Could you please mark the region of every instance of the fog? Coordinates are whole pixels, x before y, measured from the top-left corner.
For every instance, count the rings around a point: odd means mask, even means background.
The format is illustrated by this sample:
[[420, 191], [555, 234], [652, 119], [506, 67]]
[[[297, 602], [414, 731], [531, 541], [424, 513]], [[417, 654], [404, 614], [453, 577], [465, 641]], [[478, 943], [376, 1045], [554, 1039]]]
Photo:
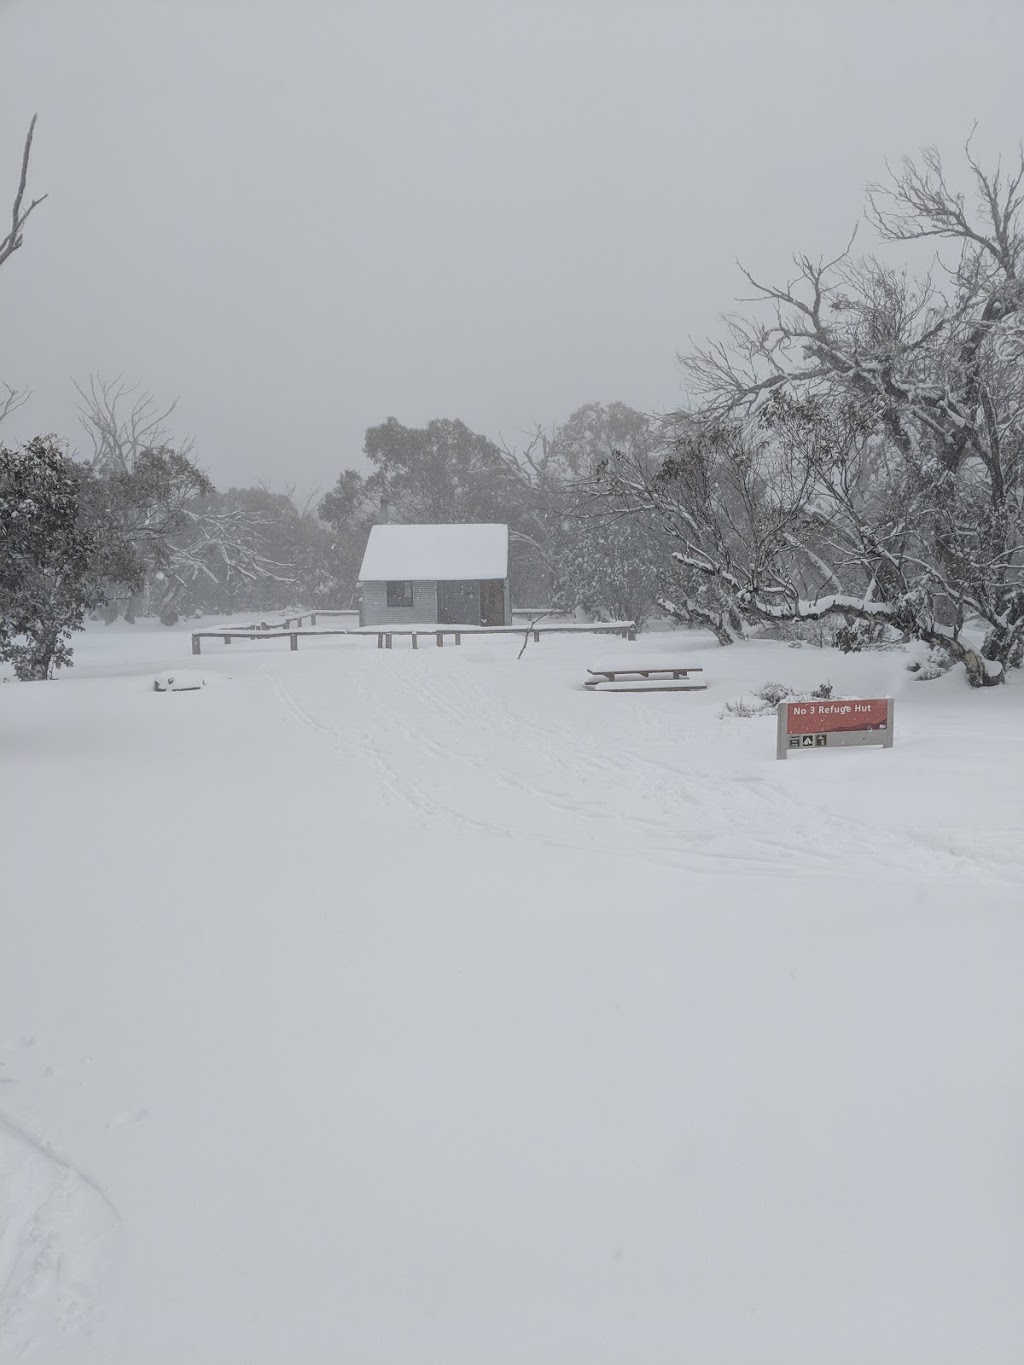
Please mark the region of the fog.
[[392, 415], [412, 426], [446, 415], [510, 442], [594, 399], [657, 412], [684, 402], [676, 353], [715, 330], [742, 286], [736, 258], [767, 277], [784, 275], [793, 250], [836, 253], [859, 217], [864, 183], [902, 154], [935, 142], [953, 159], [976, 119], [980, 150], [1013, 152], [1020, 136], [1019, 57], [1024, 34], [1020, 4], [640, 3], [329, 2], [248, 0], [8, 0], [0, 5], [0, 204], [7, 213], [30, 115], [40, 114], [29, 188], [49, 196], [27, 225], [24, 246], [0, 274], [0, 378], [32, 390], [32, 399], [4, 428], [5, 440], [51, 430], [77, 440], [72, 379], [122, 373], [166, 399], [181, 395], [176, 423], [216, 482], [329, 487], [342, 466], [360, 466], [363, 429]]

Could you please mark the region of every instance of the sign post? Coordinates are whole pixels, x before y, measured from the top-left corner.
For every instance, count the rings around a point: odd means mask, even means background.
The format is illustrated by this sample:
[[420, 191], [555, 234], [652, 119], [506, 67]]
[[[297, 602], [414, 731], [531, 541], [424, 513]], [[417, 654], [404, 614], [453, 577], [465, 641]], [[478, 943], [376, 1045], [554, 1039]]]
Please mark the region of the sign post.
[[777, 758], [785, 760], [791, 752], [852, 746], [877, 745], [887, 748], [893, 747], [894, 700], [890, 698], [874, 699], [814, 700], [802, 702], [781, 702], [778, 708]]

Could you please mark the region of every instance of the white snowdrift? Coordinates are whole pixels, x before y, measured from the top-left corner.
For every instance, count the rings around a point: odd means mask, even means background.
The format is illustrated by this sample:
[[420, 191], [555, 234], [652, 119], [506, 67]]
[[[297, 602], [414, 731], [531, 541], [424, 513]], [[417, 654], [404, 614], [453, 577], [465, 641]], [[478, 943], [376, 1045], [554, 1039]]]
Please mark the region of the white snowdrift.
[[[204, 687], [201, 706], [156, 703], [143, 684], [188, 658], [188, 632], [102, 627], [87, 633], [67, 678], [0, 688], [0, 819], [4, 867], [0, 996], [0, 1359], [131, 1365], [353, 1361], [365, 1365], [726, 1362], [730, 1365], [1014, 1364], [1024, 1356], [1024, 1243], [1017, 1194], [1024, 1134], [1023, 854], [1019, 833], [1024, 728], [1019, 684], [974, 694], [955, 676], [919, 685], [892, 655], [837, 656], [762, 643], [719, 650], [701, 636], [659, 635], [656, 649], [702, 665], [709, 692], [596, 697], [580, 688], [587, 666], [655, 648], [573, 634], [522, 647], [517, 636], [467, 639], [460, 648], [382, 651], [356, 636], [306, 640], [297, 654], [267, 642], [209, 643]], [[896, 747], [774, 758], [773, 718], [720, 719], [722, 703], [771, 678], [810, 691], [826, 678], [843, 694], [898, 696]]]

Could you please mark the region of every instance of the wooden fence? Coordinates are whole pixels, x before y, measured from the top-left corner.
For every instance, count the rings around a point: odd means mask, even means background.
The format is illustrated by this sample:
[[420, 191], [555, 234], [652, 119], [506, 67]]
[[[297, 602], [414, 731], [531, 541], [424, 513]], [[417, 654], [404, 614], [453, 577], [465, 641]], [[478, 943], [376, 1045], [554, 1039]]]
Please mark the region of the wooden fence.
[[532, 634], [534, 642], [539, 642], [542, 634], [565, 633], [617, 634], [623, 639], [636, 640], [635, 622], [606, 622], [490, 627], [461, 626], [456, 628], [440, 626], [402, 627], [370, 627], [323, 629], [290, 629], [290, 621], [283, 626], [252, 628], [233, 626], [196, 632], [191, 635], [193, 656], [201, 654], [201, 639], [219, 639], [230, 645], [234, 639], [247, 640], [280, 639], [287, 634], [291, 651], [297, 650], [299, 638], [315, 638], [339, 635], [377, 636], [377, 648], [391, 649], [394, 636], [411, 636], [412, 649], [418, 649], [419, 637], [434, 638], [437, 647], [443, 647], [445, 638], [451, 638], [456, 645], [461, 645], [463, 635]]

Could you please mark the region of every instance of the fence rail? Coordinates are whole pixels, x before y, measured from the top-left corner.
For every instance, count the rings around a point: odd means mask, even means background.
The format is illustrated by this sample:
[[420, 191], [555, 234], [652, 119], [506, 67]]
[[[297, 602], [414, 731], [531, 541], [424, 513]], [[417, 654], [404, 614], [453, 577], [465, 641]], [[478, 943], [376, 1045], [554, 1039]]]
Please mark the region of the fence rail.
[[542, 634], [577, 633], [616, 634], [624, 639], [636, 640], [636, 622], [609, 622], [487, 627], [464, 626], [454, 627], [435, 626], [411, 627], [366, 627], [322, 629], [289, 629], [290, 622], [285, 627], [251, 628], [234, 626], [191, 633], [192, 655], [200, 655], [202, 639], [221, 639], [226, 645], [235, 640], [282, 639], [287, 633], [290, 651], [297, 651], [299, 638], [314, 638], [340, 635], [377, 636], [377, 648], [391, 649], [394, 636], [411, 636], [412, 649], [418, 649], [419, 637], [434, 638], [437, 647], [443, 647], [445, 638], [451, 638], [455, 645], [461, 645], [463, 635], [530, 634], [538, 644]]
[[319, 610], [304, 613], [294, 618], [289, 618], [287, 624], [290, 625], [292, 621], [301, 629], [304, 619], [308, 617], [311, 628], [316, 626], [318, 617], [326, 617], [330, 618], [341, 617], [353, 617], [358, 619], [359, 613], [358, 609], [317, 609]]
[[212, 631], [211, 633], [219, 635], [227, 631], [260, 631], [265, 632], [288, 631], [293, 625], [302, 628], [304, 620], [309, 619], [311, 625], [315, 627], [318, 616], [335, 618], [340, 617], [358, 618], [359, 613], [357, 609], [319, 609], [315, 611], [307, 611], [299, 615], [287, 617], [280, 621], [261, 620], [245, 624], [233, 622]]

